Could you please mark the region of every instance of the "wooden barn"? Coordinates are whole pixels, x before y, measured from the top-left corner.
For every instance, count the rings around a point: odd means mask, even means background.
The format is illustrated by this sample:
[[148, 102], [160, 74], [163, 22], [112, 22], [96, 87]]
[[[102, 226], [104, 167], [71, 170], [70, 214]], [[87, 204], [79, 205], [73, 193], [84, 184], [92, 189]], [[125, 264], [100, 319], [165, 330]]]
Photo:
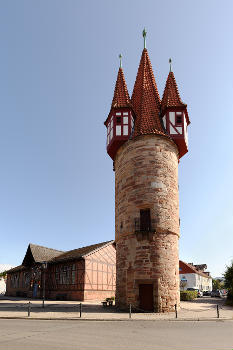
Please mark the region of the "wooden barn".
[[25, 257], [21, 265], [8, 271], [7, 278], [6, 295], [11, 296], [16, 296], [40, 298], [45, 294], [45, 299], [76, 300], [82, 301], [89, 300], [103, 300], [107, 297], [115, 296], [116, 257], [114, 241], [109, 241], [64, 252], [32, 244], [29, 244]]

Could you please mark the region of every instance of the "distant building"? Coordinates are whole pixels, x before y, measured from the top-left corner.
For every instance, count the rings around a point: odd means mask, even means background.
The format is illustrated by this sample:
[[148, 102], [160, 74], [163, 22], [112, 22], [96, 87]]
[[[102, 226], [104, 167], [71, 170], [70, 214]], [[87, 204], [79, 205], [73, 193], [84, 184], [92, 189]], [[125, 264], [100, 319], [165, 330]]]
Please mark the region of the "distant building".
[[192, 263], [186, 263], [180, 260], [179, 263], [180, 288], [181, 290], [185, 290], [188, 288], [196, 288], [200, 290], [201, 291], [212, 291], [212, 277], [211, 277], [209, 272], [206, 272], [203, 270], [207, 269], [207, 264], [195, 265]]
[[6, 286], [5, 279], [2, 277], [0, 277], [0, 295], [4, 295], [6, 290]]
[[42, 298], [45, 287], [45, 298], [68, 300], [103, 300], [107, 297], [111, 297], [115, 295], [115, 280], [116, 258], [115, 247], [113, 241], [109, 241], [65, 252], [52, 249], [32, 244], [29, 244], [26, 254], [21, 265], [9, 270], [7, 274], [7, 278], [6, 295], [11, 296]]
[[[6, 278], [4, 277], [0, 277], [0, 295], [4, 295], [6, 291]], [[8, 270], [14, 266], [7, 264], [0, 264], [0, 273], [4, 272], [4, 271]]]

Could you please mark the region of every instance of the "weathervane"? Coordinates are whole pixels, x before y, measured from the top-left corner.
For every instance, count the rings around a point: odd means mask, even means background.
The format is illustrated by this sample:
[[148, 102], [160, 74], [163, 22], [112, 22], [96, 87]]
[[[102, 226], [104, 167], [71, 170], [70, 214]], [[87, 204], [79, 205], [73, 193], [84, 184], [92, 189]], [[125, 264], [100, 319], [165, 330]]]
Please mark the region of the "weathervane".
[[147, 33], [145, 28], [144, 28], [142, 33], [144, 40], [144, 49], [146, 49], [146, 37]]
[[169, 58], [170, 69], [170, 73], [172, 70], [172, 60], [173, 59]]
[[120, 68], [122, 68], [122, 54], [119, 54], [120, 64]]

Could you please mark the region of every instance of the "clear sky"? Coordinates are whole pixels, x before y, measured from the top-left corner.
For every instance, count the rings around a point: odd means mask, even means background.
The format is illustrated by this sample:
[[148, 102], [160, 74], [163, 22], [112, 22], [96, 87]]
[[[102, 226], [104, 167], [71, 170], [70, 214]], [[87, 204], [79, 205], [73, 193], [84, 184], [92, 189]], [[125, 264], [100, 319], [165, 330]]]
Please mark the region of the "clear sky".
[[233, 1], [198, 0], [194, 1], [180, 0], [142, 1], [117, 0], [82, 1], [76, 0], [23, 0], [6, 1], [0, 0], [0, 235], [0, 264], [17, 265], [21, 263], [29, 242], [57, 249], [67, 250], [94, 243], [114, 239], [114, 174], [111, 160], [105, 151], [106, 131], [103, 123], [109, 112], [119, 63], [118, 54], [123, 54], [123, 67], [130, 95], [135, 79], [143, 46], [142, 31], [145, 25], [147, 32], [147, 46], [161, 97], [169, 69], [168, 58], [173, 58], [173, 69], [182, 99], [187, 104], [191, 124], [189, 128], [189, 153], [182, 158], [179, 167], [180, 208], [181, 224], [180, 258], [187, 262], [206, 263], [213, 276], [220, 276], [233, 257], [233, 155], [233, 47], [232, 43], [233, 23], [232, 19]]

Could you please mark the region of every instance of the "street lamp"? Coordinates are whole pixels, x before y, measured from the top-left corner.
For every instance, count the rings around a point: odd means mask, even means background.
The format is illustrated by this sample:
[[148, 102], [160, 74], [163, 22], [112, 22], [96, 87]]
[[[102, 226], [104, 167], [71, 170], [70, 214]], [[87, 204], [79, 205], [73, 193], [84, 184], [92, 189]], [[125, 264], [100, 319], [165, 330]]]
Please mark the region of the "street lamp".
[[42, 306], [44, 309], [45, 297], [45, 271], [47, 268], [47, 263], [48, 262], [44, 261], [41, 266], [43, 270], [43, 302]]

